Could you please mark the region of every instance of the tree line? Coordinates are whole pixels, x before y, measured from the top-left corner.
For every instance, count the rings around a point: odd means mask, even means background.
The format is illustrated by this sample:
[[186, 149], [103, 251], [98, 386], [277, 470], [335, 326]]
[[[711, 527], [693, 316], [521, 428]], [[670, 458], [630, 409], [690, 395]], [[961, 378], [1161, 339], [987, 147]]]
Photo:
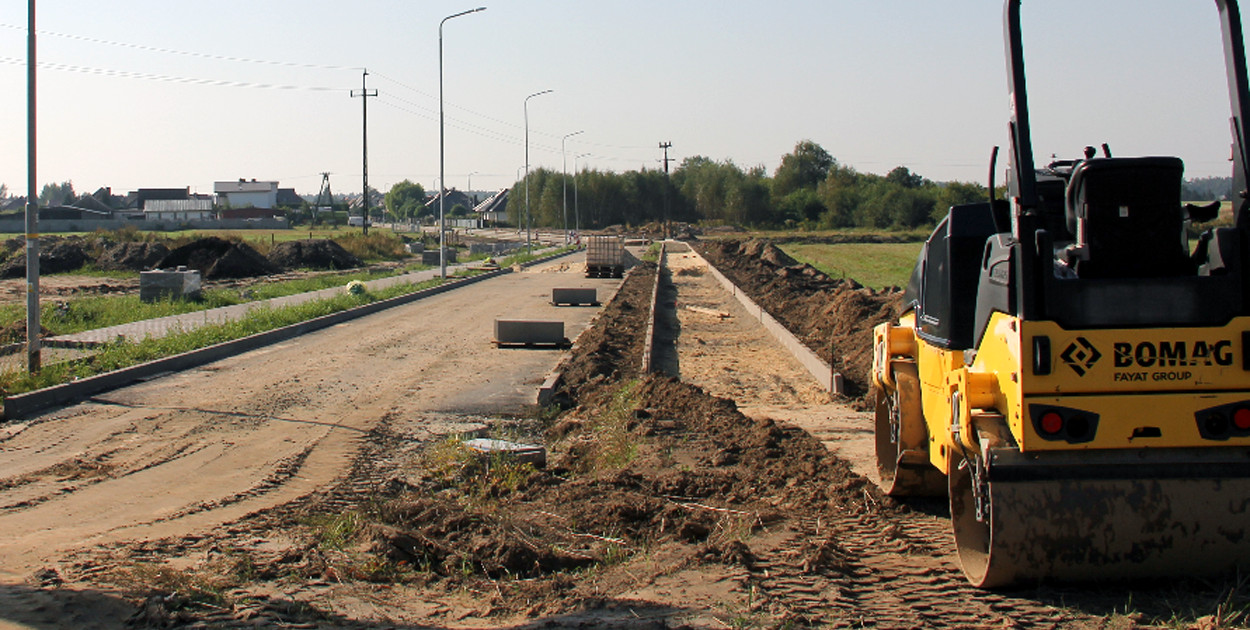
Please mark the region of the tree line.
[[823, 147], [806, 139], [784, 157], [771, 176], [760, 166], [743, 169], [730, 160], [718, 161], [702, 156], [687, 157], [668, 177], [659, 169], [612, 173], [586, 168], [565, 178], [562, 173], [542, 168], [533, 171], [510, 190], [507, 211], [511, 223], [522, 226], [525, 220], [525, 189], [528, 182], [530, 209], [534, 226], [563, 227], [567, 193], [568, 225], [594, 229], [620, 224], [638, 225], [666, 220], [772, 228], [824, 229], [849, 227], [912, 228], [934, 224], [953, 205], [988, 200], [988, 193], [982, 184], [930, 181], [900, 165], [884, 176], [860, 172], [835, 160]]

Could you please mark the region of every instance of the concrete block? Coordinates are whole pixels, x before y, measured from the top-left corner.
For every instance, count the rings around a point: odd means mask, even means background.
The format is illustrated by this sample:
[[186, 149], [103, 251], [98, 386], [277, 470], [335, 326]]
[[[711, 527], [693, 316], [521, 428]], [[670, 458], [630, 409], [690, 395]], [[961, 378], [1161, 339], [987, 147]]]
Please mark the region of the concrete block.
[[500, 345], [518, 345], [522, 346], [545, 345], [563, 346], [569, 344], [564, 334], [564, 321], [534, 320], [518, 320], [496, 319], [494, 323], [495, 329], [495, 344]]
[[[422, 264], [433, 266], [440, 265], [439, 251], [436, 249], [432, 251], [422, 251]], [[453, 248], [446, 248], [446, 260], [448, 264], [456, 263], [456, 250]]]
[[470, 439], [464, 443], [467, 448], [484, 455], [502, 455], [523, 463], [530, 463], [539, 468], [545, 466], [546, 458], [546, 452], [545, 447], [538, 445], [530, 445], [502, 440], [485, 438]]
[[546, 406], [552, 403], [556, 387], [560, 384], [562, 377], [562, 372], [555, 372], [548, 376], [540, 387], [538, 391], [536, 399], [539, 406]]
[[154, 302], [166, 299], [198, 299], [201, 294], [201, 279], [200, 272], [196, 270], [189, 270], [183, 267], [177, 269], [145, 271], [140, 273], [140, 297], [142, 302]]
[[573, 305], [579, 305], [583, 304], [592, 305], [598, 305], [596, 288], [593, 287], [589, 288], [552, 288], [552, 303], [556, 305], [566, 304]]

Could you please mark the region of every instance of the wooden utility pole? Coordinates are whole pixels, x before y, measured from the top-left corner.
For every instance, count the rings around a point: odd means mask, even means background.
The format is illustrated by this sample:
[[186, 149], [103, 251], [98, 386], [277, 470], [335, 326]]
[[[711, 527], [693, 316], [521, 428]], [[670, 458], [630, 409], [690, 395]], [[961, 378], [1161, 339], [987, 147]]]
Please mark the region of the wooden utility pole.
[[664, 152], [663, 160], [665, 176], [664, 198], [663, 219], [664, 232], [663, 236], [666, 241], [670, 237], [669, 208], [668, 190], [669, 186], [669, 162], [671, 161], [668, 155], [668, 149], [672, 146], [672, 142], [660, 142], [659, 146]]
[[27, 370], [33, 375], [41, 369], [39, 282], [39, 258], [40, 242], [38, 223], [39, 195], [36, 170], [36, 0], [28, 0], [28, 179], [25, 223], [26, 231], [25, 238], [27, 293], [26, 339], [27, 343]]

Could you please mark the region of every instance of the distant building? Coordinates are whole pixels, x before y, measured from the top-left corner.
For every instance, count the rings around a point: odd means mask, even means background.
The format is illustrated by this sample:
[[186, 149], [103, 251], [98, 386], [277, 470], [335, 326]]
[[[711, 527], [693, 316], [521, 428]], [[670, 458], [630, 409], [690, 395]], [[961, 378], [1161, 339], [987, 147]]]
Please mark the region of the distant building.
[[25, 212], [26, 201], [26, 197], [12, 197], [7, 199], [0, 199], [0, 212], [20, 211]]
[[276, 201], [275, 205], [280, 207], [295, 208], [301, 207], [305, 200], [297, 194], [294, 188], [279, 188], [277, 191]]
[[104, 220], [112, 218], [112, 211], [100, 211], [72, 206], [63, 205], [54, 207], [42, 208], [38, 212], [40, 220], [58, 220], [79, 221]]
[[506, 212], [509, 189], [505, 188], [484, 201], [473, 208], [473, 213], [479, 218], [481, 226], [504, 224], [508, 222], [508, 218]]
[[214, 218], [214, 211], [212, 199], [205, 196], [197, 196], [197, 198], [178, 200], [147, 200], [143, 212], [145, 221], [187, 221], [208, 220]]
[[[450, 213], [455, 206], [459, 205], [467, 209], [472, 209], [476, 205], [470, 196], [453, 188], [445, 192], [446, 197], [443, 203], [445, 212]], [[433, 216], [437, 217], [440, 203], [440, 195], [436, 193], [426, 203], [426, 208], [432, 212]]]
[[146, 205], [149, 201], [166, 200], [187, 200], [192, 198], [190, 187], [184, 188], [143, 188], [130, 192], [124, 199], [124, 208], [142, 211], [146, 209]]
[[249, 181], [241, 178], [235, 181], [214, 182], [214, 191], [220, 204], [236, 208], [250, 207], [261, 208], [272, 208], [277, 205], [278, 187], [278, 181], [258, 181], [254, 179]]

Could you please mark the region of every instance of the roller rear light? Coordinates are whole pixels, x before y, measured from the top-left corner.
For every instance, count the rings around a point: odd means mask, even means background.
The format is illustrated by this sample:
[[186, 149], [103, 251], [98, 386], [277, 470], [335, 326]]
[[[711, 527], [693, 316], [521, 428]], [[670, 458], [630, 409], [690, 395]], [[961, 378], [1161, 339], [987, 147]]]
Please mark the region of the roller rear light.
[[1250, 401], [1243, 401], [1200, 410], [1195, 413], [1195, 419], [1200, 433], [1204, 439], [1217, 440], [1226, 440], [1230, 438], [1250, 437]]
[[1030, 405], [1030, 416], [1036, 433], [1044, 439], [1055, 441], [1063, 441], [1074, 444], [1090, 442], [1094, 439], [1097, 430], [1099, 415], [1082, 410], [1048, 405]]

